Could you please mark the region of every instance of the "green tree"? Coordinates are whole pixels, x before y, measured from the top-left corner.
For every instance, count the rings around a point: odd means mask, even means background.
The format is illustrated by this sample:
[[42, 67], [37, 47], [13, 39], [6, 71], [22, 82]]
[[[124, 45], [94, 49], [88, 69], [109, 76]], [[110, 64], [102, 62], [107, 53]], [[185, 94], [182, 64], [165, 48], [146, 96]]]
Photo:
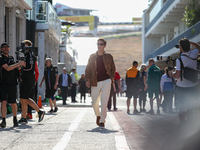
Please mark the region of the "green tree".
[[66, 28], [62, 29], [62, 32], [66, 32], [66, 33], [68, 36], [69, 38], [71, 35], [71, 31], [70, 27], [72, 26], [69, 25], [65, 25]]
[[191, 2], [190, 0], [185, 8], [185, 11], [183, 15], [184, 17], [183, 16], [182, 21], [184, 21], [186, 25], [188, 28], [192, 26], [198, 22], [200, 21], [200, 5], [198, 4], [198, 0], [191, 0]]

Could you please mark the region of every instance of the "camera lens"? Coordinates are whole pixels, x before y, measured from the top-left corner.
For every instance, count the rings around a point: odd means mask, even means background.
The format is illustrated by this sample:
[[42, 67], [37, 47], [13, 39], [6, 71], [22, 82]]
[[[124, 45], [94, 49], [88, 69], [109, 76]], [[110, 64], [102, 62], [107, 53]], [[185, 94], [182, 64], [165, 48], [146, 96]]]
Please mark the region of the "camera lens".
[[177, 44], [174, 46], [178, 49], [180, 47], [179, 44]]

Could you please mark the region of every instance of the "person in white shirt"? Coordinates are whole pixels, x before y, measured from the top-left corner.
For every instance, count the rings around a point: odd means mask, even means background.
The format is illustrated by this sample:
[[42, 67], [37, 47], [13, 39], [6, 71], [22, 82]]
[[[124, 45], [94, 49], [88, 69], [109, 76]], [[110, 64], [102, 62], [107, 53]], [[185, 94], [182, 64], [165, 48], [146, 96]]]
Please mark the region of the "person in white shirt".
[[60, 74], [59, 79], [59, 85], [58, 85], [61, 90], [62, 99], [63, 101], [63, 105], [66, 105], [66, 99], [68, 96], [68, 87], [73, 85], [72, 84], [71, 82], [72, 82], [70, 75], [67, 73], [67, 70], [64, 66], [63, 71], [63, 72], [64, 73]]
[[77, 84], [75, 75], [76, 71], [75, 67], [74, 69], [73, 67], [71, 74], [70, 74], [72, 81], [71, 95], [71, 102], [74, 103], [79, 101], [76, 101], [75, 97], [76, 99], [76, 88]]
[[171, 76], [170, 78], [169, 72], [170, 74], [173, 70], [173, 67], [171, 66], [169, 66], [165, 68], [165, 74], [161, 77], [160, 88], [162, 95], [164, 95], [164, 101], [162, 102], [163, 112], [167, 112], [172, 113], [172, 103], [175, 87], [174, 88], [175, 82], [174, 80]]
[[[188, 80], [183, 77], [183, 70], [181, 74], [181, 63], [179, 59], [177, 59], [176, 62], [176, 72], [174, 73], [170, 73], [170, 76], [177, 79], [177, 96], [179, 111], [179, 118], [181, 123], [183, 123], [191, 119], [193, 115], [193, 110], [199, 102], [197, 102], [198, 98], [196, 97], [197, 93], [197, 88], [198, 80], [197, 82], [193, 82]], [[183, 63], [183, 66], [186, 67], [191, 68], [195, 70], [197, 69], [197, 61], [193, 59], [197, 59], [198, 55], [200, 51], [200, 45], [196, 43], [190, 41], [186, 38], [179, 40], [180, 48], [181, 56], [180, 56]], [[196, 48], [195, 49], [191, 51], [190, 49], [190, 45], [191, 45]], [[181, 76], [182, 74], [182, 78]]]

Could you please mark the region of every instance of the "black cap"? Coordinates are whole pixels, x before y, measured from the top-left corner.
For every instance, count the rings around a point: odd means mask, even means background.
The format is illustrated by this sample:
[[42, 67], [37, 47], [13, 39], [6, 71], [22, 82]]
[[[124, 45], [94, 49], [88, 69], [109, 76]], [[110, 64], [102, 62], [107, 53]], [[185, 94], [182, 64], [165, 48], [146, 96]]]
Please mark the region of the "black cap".
[[8, 46], [8, 47], [10, 46], [6, 43], [2, 43], [4, 44], [1, 44], [1, 48], [5, 47], [3, 46]]

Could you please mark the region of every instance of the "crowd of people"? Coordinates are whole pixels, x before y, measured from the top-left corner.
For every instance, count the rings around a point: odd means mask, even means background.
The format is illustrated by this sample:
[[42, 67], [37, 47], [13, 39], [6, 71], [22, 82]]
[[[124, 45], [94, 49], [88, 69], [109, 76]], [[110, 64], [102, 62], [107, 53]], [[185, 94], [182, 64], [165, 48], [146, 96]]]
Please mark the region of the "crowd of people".
[[[159, 67], [155, 65], [155, 61], [153, 58], [149, 59], [148, 63], [148, 71], [146, 72], [147, 68], [147, 64], [143, 64], [138, 68], [138, 61], [133, 61], [132, 67], [127, 70], [126, 75], [126, 85], [127, 109], [127, 113], [130, 114], [130, 104], [132, 96], [133, 98], [133, 114], [138, 114], [142, 112], [145, 112], [152, 115], [154, 114], [153, 102], [155, 98], [157, 102], [157, 114], [160, 114], [160, 107], [163, 107], [163, 112], [173, 113], [172, 105], [173, 97], [176, 92], [176, 101], [178, 101], [178, 109], [179, 117], [181, 123], [188, 121], [193, 116], [194, 110], [198, 106], [197, 104], [198, 96], [197, 98], [198, 81], [196, 80], [197, 76], [197, 58], [200, 51], [200, 45], [196, 43], [192, 42], [185, 38], [179, 41], [180, 54], [180, 58], [176, 62], [176, 70], [174, 70], [173, 66], [167, 66], [163, 75]], [[110, 111], [111, 107], [111, 98], [113, 97], [114, 110], [117, 110], [116, 103], [116, 92], [118, 92], [122, 89], [119, 88], [120, 84], [125, 82], [119, 80], [119, 74], [115, 71], [115, 66], [112, 55], [108, 53], [104, 50], [106, 46], [106, 42], [104, 39], [100, 39], [97, 41], [98, 51], [90, 56], [85, 72], [86, 76], [86, 84], [88, 87], [91, 86], [91, 91], [92, 103], [96, 117], [96, 124], [101, 127], [105, 127], [106, 111], [107, 113], [106, 106]], [[146, 102], [147, 92], [150, 104], [150, 110], [146, 112]], [[139, 96], [139, 101], [140, 111], [137, 110], [137, 102]], [[99, 110], [99, 102], [101, 99], [101, 113]], [[196, 50], [190, 50], [191, 44]], [[121, 84], [121, 86], [124, 89], [125, 84]], [[162, 102], [162, 97], [165, 99]]]
[[[117, 111], [116, 97], [119, 93], [122, 94], [126, 93], [127, 101], [127, 114], [131, 114], [130, 110], [131, 98], [133, 98], [133, 114], [138, 114], [142, 112], [145, 112], [152, 115], [154, 114], [153, 102], [155, 98], [157, 102], [157, 114], [160, 114], [160, 107], [162, 107], [163, 112], [173, 113], [173, 97], [176, 92], [176, 99], [178, 102], [178, 109], [180, 121], [185, 122], [193, 117], [194, 109], [197, 105], [197, 96], [198, 82], [196, 70], [197, 68], [197, 58], [200, 51], [200, 45], [196, 43], [192, 42], [187, 39], [183, 39], [179, 40], [180, 56], [176, 61], [176, 71], [173, 66], [167, 66], [165, 69], [165, 73], [162, 75], [160, 68], [155, 63], [155, 61], [152, 57], [148, 62], [148, 67], [145, 63], [138, 66], [138, 61], [133, 61], [132, 67], [127, 70], [125, 80], [121, 78], [115, 67], [113, 56], [105, 51], [105, 49], [107, 42], [103, 39], [98, 39], [97, 44], [98, 51], [90, 55], [85, 71], [81, 76], [81, 78], [77, 81], [75, 68], [74, 67], [69, 75], [67, 70], [64, 66], [62, 74], [58, 75], [58, 68], [52, 65], [52, 58], [46, 58], [43, 77], [39, 84], [40, 88], [45, 80], [45, 97], [49, 99], [50, 109], [49, 113], [57, 112], [58, 108], [56, 104], [56, 100], [54, 96], [57, 89], [60, 88], [62, 97], [63, 105], [66, 105], [66, 100], [68, 96], [68, 90], [71, 86], [71, 102], [74, 103], [79, 102], [76, 100], [77, 86], [79, 86], [80, 98], [80, 103], [86, 102], [86, 92], [90, 93], [92, 100], [92, 104], [96, 117], [96, 123], [99, 127], [104, 128], [107, 114], [107, 110], [111, 111], [113, 103], [113, 110]], [[18, 123], [27, 123], [27, 115], [30, 120], [32, 117], [32, 109], [34, 109], [38, 112], [39, 122], [43, 120], [45, 112], [40, 110], [36, 103], [37, 103], [37, 96], [33, 96], [34, 91], [39, 74], [37, 64], [36, 57], [33, 52], [28, 49], [25, 52], [25, 61], [20, 61], [15, 64], [14, 57], [9, 55], [10, 46], [6, 43], [1, 44], [1, 53], [0, 62], [2, 70], [1, 82], [1, 105], [2, 121], [0, 125], [2, 128], [6, 128], [6, 103], [11, 103], [13, 115], [13, 121], [14, 127], [18, 126]], [[22, 111], [22, 118], [17, 122], [17, 114], [16, 93], [16, 89], [17, 79], [20, 79], [20, 100]], [[147, 93], [150, 104], [150, 110], [146, 112]], [[31, 41], [25, 39], [24, 44], [28, 47], [32, 45]], [[195, 50], [190, 50], [190, 44], [195, 48]], [[139, 112], [137, 108], [137, 102], [139, 99]], [[99, 109], [99, 103], [101, 100], [101, 112]], [[162, 96], [165, 99], [162, 101]]]

